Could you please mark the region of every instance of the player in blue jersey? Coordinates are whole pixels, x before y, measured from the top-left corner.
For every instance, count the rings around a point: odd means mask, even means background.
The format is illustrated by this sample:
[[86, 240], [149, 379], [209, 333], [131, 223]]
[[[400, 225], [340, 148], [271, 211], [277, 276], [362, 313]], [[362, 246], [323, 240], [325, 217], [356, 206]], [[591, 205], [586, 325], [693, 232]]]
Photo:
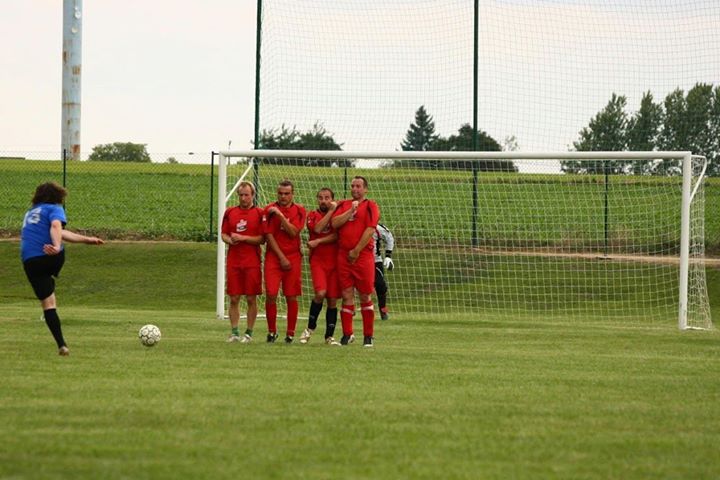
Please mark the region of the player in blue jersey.
[[69, 355], [69, 350], [63, 337], [60, 320], [56, 310], [55, 284], [54, 277], [58, 277], [65, 261], [63, 242], [93, 244], [97, 245], [105, 243], [100, 238], [81, 235], [64, 229], [67, 222], [64, 209], [62, 205], [67, 192], [64, 188], [53, 182], [40, 184], [36, 189], [32, 201], [32, 207], [25, 213], [21, 234], [21, 257], [26, 275], [42, 307], [45, 321], [57, 344], [59, 354], [63, 356]]

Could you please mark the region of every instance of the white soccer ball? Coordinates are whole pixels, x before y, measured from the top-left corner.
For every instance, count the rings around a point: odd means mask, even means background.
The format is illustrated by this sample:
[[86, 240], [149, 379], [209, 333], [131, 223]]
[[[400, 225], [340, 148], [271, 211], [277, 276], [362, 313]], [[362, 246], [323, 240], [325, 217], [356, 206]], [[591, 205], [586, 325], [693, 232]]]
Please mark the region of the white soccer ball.
[[144, 346], [151, 347], [157, 344], [161, 339], [161, 331], [157, 326], [150, 324], [142, 326], [139, 331], [138, 335], [141, 342]]

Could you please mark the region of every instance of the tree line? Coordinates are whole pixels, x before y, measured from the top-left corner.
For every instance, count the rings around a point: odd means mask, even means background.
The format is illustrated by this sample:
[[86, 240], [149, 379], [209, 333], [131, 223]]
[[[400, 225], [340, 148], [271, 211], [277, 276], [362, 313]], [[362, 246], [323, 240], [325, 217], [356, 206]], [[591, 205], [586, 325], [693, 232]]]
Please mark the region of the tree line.
[[[460, 126], [457, 133], [444, 137], [435, 132], [435, 123], [424, 107], [420, 106], [415, 114], [415, 120], [410, 126], [401, 145], [402, 151], [435, 151], [439, 152], [466, 151], [502, 151], [501, 145], [492, 137], [484, 131], [478, 129], [477, 136], [477, 149], [473, 148], [473, 137], [474, 129], [469, 123], [465, 123]], [[454, 160], [424, 159], [422, 160], [396, 160], [388, 166], [396, 168], [409, 167], [431, 169], [441, 169], [491, 171], [504, 171], [517, 172], [517, 167], [509, 160]]]
[[[577, 140], [573, 142], [571, 151], [687, 151], [706, 156], [710, 162], [707, 175], [720, 176], [720, 87], [698, 82], [686, 94], [680, 87], [668, 94], [662, 102], [656, 102], [651, 91], [644, 92], [638, 111], [627, 112], [627, 97], [613, 93], [607, 104], [579, 131]], [[462, 124], [454, 134], [443, 136], [436, 132], [434, 119], [422, 104], [416, 111], [414, 118], [398, 148], [404, 151], [473, 151], [473, 129], [469, 122]], [[301, 132], [295, 127], [289, 128], [284, 125], [279, 128], [265, 129], [260, 133], [256, 147], [264, 149], [341, 151], [343, 147], [319, 121], [309, 131]], [[567, 173], [661, 175], [676, 175], [681, 173], [680, 160], [609, 161], [595, 162], [569, 160], [560, 162], [562, 171]], [[396, 160], [383, 165], [390, 168], [411, 167], [433, 169], [451, 169], [516, 172], [518, 168], [509, 160], [491, 160], [445, 161], [425, 159], [421, 160]], [[116, 142], [94, 147], [88, 160], [99, 161], [151, 162], [144, 144]], [[262, 163], [291, 165], [352, 167], [356, 163], [353, 159], [332, 158], [328, 159], [308, 158], [266, 158]], [[477, 130], [477, 151], [517, 150], [517, 141], [514, 136], [506, 138], [502, 145], [485, 131]], [[168, 162], [177, 161], [171, 157]]]
[[[473, 151], [473, 129], [468, 122], [461, 125], [456, 134], [444, 137], [435, 132], [435, 124], [432, 117], [426, 110], [424, 106], [420, 106], [416, 112], [414, 121], [410, 125], [400, 146], [403, 151]], [[277, 149], [290, 150], [341, 150], [342, 145], [318, 122], [308, 132], [300, 132], [296, 127], [288, 128], [284, 125], [278, 129], [262, 130], [258, 140], [258, 148], [269, 150]], [[409, 167], [435, 169], [460, 169], [469, 170], [473, 168], [483, 171], [518, 171], [510, 161], [445, 161], [426, 159], [428, 160], [396, 160], [383, 166], [394, 168]], [[275, 164], [317, 166], [354, 166], [355, 161], [350, 159], [276, 158], [265, 158], [262, 163]], [[502, 151], [500, 144], [484, 131], [478, 131], [478, 151]], [[510, 145], [515, 145], [513, 138], [508, 139]]]
[[[328, 133], [320, 122], [316, 122], [312, 128], [306, 132], [299, 132], [295, 126], [291, 129], [283, 125], [278, 129], [263, 129], [259, 136], [257, 144], [258, 148], [266, 150], [311, 150], [338, 151], [342, 150], [342, 144], [337, 143], [332, 134]], [[330, 159], [310, 158], [279, 158], [269, 157], [262, 160], [264, 164], [315, 166], [328, 167], [336, 166], [343, 167], [354, 167], [354, 160], [339, 158]]]
[[[572, 143], [575, 151], [690, 151], [695, 154], [706, 156], [710, 162], [707, 174], [713, 176], [720, 176], [720, 86], [698, 83], [685, 93], [680, 87], [668, 94], [662, 102], [656, 102], [651, 91], [644, 92], [637, 112], [627, 113], [627, 97], [613, 93], [607, 105], [591, 119], [588, 126], [580, 130], [578, 140]], [[590, 162], [568, 161], [561, 162], [563, 171], [569, 173], [607, 173], [629, 173], [643, 175], [677, 175], [681, 173], [681, 160], [645, 160], [641, 161]]]

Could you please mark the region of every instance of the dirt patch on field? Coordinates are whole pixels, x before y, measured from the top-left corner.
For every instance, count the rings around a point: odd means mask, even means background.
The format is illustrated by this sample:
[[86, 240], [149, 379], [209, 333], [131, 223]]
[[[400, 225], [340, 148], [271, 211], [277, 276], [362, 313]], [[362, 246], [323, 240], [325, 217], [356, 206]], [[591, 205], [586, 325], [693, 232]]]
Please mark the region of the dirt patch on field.
[[[482, 249], [472, 249], [478, 253], [492, 255], [522, 256], [567, 258], [590, 259], [601, 261], [613, 261], [634, 262], [658, 264], [679, 264], [679, 257], [675, 256], [630, 255], [628, 254], [619, 255], [613, 254], [605, 255], [594, 253], [569, 253], [546, 251], [505, 251]], [[720, 258], [707, 258], [697, 260], [691, 259], [691, 263], [696, 262], [704, 262], [707, 266], [716, 267], [720, 267]]]

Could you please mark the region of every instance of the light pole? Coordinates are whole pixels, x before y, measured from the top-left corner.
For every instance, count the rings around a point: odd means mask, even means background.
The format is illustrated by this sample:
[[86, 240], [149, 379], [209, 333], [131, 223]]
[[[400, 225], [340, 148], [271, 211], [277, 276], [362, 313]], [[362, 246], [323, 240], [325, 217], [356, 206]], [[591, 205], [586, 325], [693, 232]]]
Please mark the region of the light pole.
[[81, 117], [81, 71], [82, 61], [81, 57], [82, 47], [82, 0], [63, 0], [63, 33], [62, 66], [62, 103], [61, 126], [61, 153], [67, 158], [74, 160], [80, 160]]

